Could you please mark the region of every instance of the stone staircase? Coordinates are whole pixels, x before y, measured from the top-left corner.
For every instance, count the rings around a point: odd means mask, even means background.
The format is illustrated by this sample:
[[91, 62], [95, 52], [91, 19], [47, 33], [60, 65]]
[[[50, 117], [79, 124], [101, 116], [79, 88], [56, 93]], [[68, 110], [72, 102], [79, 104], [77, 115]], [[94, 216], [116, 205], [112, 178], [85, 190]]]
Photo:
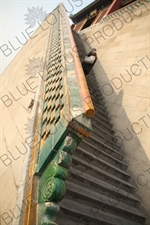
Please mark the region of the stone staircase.
[[126, 172], [127, 166], [123, 161], [124, 155], [121, 149], [117, 144], [117, 140], [114, 136], [115, 133], [108, 114], [103, 97], [99, 90], [97, 83], [93, 75], [87, 76], [87, 81], [94, 105], [96, 111], [95, 115], [91, 120], [93, 127], [93, 131], [90, 137], [83, 140], [77, 148], [72, 159], [72, 165], [69, 171], [69, 175], [66, 183], [67, 189], [65, 197], [60, 203], [60, 211], [57, 216], [56, 223], [59, 225], [111, 225], [134, 225], [145, 224], [146, 218], [139, 208], [140, 206], [140, 200], [133, 194], [135, 187], [130, 182], [130, 175]]

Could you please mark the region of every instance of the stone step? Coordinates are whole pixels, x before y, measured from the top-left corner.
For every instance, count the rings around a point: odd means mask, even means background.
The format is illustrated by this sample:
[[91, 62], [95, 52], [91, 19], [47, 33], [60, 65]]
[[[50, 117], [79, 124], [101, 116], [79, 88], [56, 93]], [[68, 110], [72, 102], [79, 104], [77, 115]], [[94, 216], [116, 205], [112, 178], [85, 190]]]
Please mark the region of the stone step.
[[98, 99], [97, 98], [102, 102], [105, 104], [106, 104], [106, 100], [104, 98], [100, 93], [99, 90], [97, 90], [93, 89], [93, 91], [89, 86], [90, 90], [89, 89], [91, 97], [93, 100], [94, 102], [94, 99]]
[[93, 225], [137, 225], [145, 223], [145, 217], [139, 209], [140, 205], [140, 200], [132, 193], [136, 191], [136, 189], [133, 185], [129, 183], [130, 175], [126, 173], [127, 166], [123, 161], [124, 155], [121, 148], [119, 145], [121, 140], [115, 137], [115, 131], [107, 110], [107, 104], [105, 97], [100, 89], [97, 79], [93, 70], [90, 73], [86, 78], [92, 100], [95, 110], [95, 115], [91, 119], [93, 130], [90, 137], [83, 140], [82, 141], [77, 148], [72, 158], [72, 165], [68, 172], [68, 177], [66, 181], [67, 190], [65, 198], [61, 203], [61, 211], [58, 217], [61, 225], [86, 225], [84, 224]]
[[129, 204], [133, 206], [139, 207], [140, 206], [140, 202], [138, 198], [131, 193], [131, 192], [136, 189], [131, 185], [128, 183], [124, 184], [123, 182], [121, 188], [108, 183], [107, 182], [92, 176], [86, 173], [80, 171], [72, 167], [71, 167], [69, 171], [69, 175], [66, 181], [66, 185], [68, 181], [69, 182], [72, 182], [73, 184], [77, 184], [80, 186], [85, 187], [89, 189], [97, 192], [102, 194], [103, 195], [107, 196], [110, 201], [112, 196], [117, 201], [121, 201]]
[[114, 128], [113, 127], [113, 125], [109, 122], [101, 117], [102, 116], [96, 114], [96, 116], [95, 114], [92, 118], [93, 120], [96, 119], [98, 121], [100, 121], [98, 122], [110, 129]]
[[116, 167], [116, 166], [111, 164], [108, 162], [107, 162], [99, 157], [97, 157], [93, 154], [82, 148], [77, 148], [74, 154], [74, 155], [78, 157], [89, 164], [91, 166], [93, 165], [99, 169], [101, 169], [108, 172], [109, 173], [113, 175], [115, 175], [120, 178], [128, 181], [131, 178], [129, 174], [128, 174], [123, 170], [120, 168]]
[[108, 127], [112, 128], [113, 126], [110, 121], [109, 117], [107, 118], [102, 115], [101, 114], [96, 112], [92, 118], [94, 118], [100, 121], [101, 122], [102, 122], [108, 126]]
[[104, 123], [106, 122], [99, 121], [99, 119], [96, 119], [94, 116], [91, 120], [91, 123], [94, 124], [98, 125], [100, 127], [110, 134], [113, 134], [111, 135], [115, 134], [115, 133], [110, 126], [106, 126], [108, 125]]
[[99, 88], [99, 86], [97, 82], [97, 81], [94, 76], [90, 77], [90, 75], [87, 80], [88, 82], [87, 81], [88, 85], [90, 85], [91, 86], [90, 91], [91, 89], [98, 90], [99, 91], [99, 95], [103, 96]]
[[93, 103], [95, 108], [100, 109], [98, 110], [103, 112], [103, 114], [108, 114], [107, 108], [101, 104], [100, 104], [97, 102], [98, 103], [94, 102]]
[[91, 125], [93, 126], [93, 131], [103, 136], [104, 136], [111, 141], [115, 142], [116, 144], [118, 140], [116, 140], [118, 139], [113, 136], [115, 135], [112, 135], [104, 130], [104, 129], [101, 128], [95, 124]]
[[100, 193], [89, 189], [78, 185], [79, 184], [74, 184], [71, 182], [67, 182], [67, 186], [66, 197], [67, 199], [71, 199], [78, 202], [80, 204], [88, 205], [89, 206], [93, 209], [98, 207], [99, 210], [101, 210], [106, 213], [111, 213], [114, 215], [120, 215], [124, 218], [132, 220], [138, 222], [142, 223], [145, 222], [145, 218], [142, 212], [139, 211], [139, 209], [133, 206], [132, 206], [120, 201], [118, 201], [111, 196], [111, 198], [108, 198], [108, 196], [103, 195]]
[[[105, 111], [103, 111], [98, 108], [94, 106], [95, 112], [95, 114], [100, 116], [101, 117], [106, 120], [109, 120], [110, 121], [108, 113]], [[93, 118], [92, 116], [91, 120]]]
[[95, 112], [99, 115], [100, 115], [107, 119], [108, 117], [109, 119], [109, 115], [107, 111], [99, 107], [97, 107], [94, 105]]
[[131, 178], [126, 176], [126, 174], [124, 180], [114, 175], [109, 173], [109, 172], [99, 168], [95, 166], [76, 156], [73, 156], [72, 159], [72, 167], [76, 170], [80, 171], [80, 174], [84, 172], [84, 173], [88, 173], [90, 175], [100, 179], [104, 181], [107, 181], [108, 183], [118, 187], [123, 188], [125, 186], [130, 187], [134, 189], [135, 188], [131, 185], [129, 185], [129, 182], [125, 180], [125, 179], [129, 178], [127, 179]]
[[103, 97], [103, 93], [101, 93], [99, 86], [96, 84], [92, 84], [92, 83], [88, 81], [87, 83], [90, 91], [96, 94], [97, 95], [98, 95], [104, 99], [105, 101], [104, 95]]
[[[114, 215], [111, 213], [107, 213], [107, 216], [106, 213], [102, 210], [97, 207], [93, 208], [90, 207], [90, 206], [83, 204], [82, 204], [76, 200], [76, 201], [71, 199], [65, 198], [60, 202], [61, 211], [57, 216], [57, 223], [63, 225], [67, 225], [66, 221], [66, 217], [68, 217], [68, 225], [74, 225], [75, 223], [74, 224], [75, 220], [77, 223], [75, 224], [81, 224], [96, 225], [100, 224], [105, 225], [135, 225], [144, 224], [144, 222], [142, 222], [142, 223], [129, 220], [118, 215], [119, 216]], [[144, 220], [144, 219], [140, 217], [139, 216], [140, 220]], [[64, 223], [63, 220], [62, 220], [64, 217]]]
[[[125, 171], [127, 169], [127, 165], [123, 162], [114, 157], [109, 154], [108, 154], [102, 150], [100, 150], [96, 147], [92, 145], [88, 144], [88, 146], [86, 149], [86, 144], [83, 148], [83, 144], [81, 148], [80, 144], [77, 148], [78, 150], [79, 148], [79, 150], [84, 152], [85, 150], [88, 154], [89, 153], [93, 155], [97, 158], [105, 161]], [[88, 158], [84, 160], [90, 161], [90, 159], [93, 159], [89, 157], [90, 158]], [[76, 155], [76, 150], [74, 154]]]
[[96, 95], [94, 92], [90, 92], [92, 100], [95, 106], [95, 107], [100, 106], [107, 111], [107, 109], [106, 100], [100, 95], [97, 93]]
[[[88, 152], [92, 146], [91, 146], [92, 144], [94, 148], [95, 147], [99, 150], [101, 150], [110, 155], [111, 156], [112, 156], [119, 160], [123, 160], [124, 156], [121, 152], [117, 151], [117, 150], [110, 147], [99, 140], [92, 136], [91, 136], [87, 138], [86, 138], [80, 143], [80, 147], [84, 148], [84, 150], [85, 148]], [[97, 152], [98, 154], [98, 151]]]
[[99, 98], [99, 100], [103, 102], [105, 105], [106, 101], [104, 97], [101, 93], [99, 89], [100, 88], [93, 87], [93, 85], [92, 84], [88, 84], [89, 89], [91, 97], [98, 98]]
[[105, 105], [105, 101], [102, 100], [100, 96], [94, 96], [93, 93], [91, 97], [94, 104], [94, 105], [99, 106], [106, 110], [107, 112], [107, 107]]
[[[88, 83], [88, 85], [92, 86], [93, 89], [99, 90], [100, 95], [101, 93], [99, 89], [99, 85], [98, 87], [97, 81], [96, 81], [94, 76], [90, 77], [90, 75], [87, 79]], [[93, 78], [94, 78], [94, 79], [93, 80]], [[90, 87], [90, 89], [91, 89], [91, 88]]]
[[100, 134], [102, 133], [97, 133], [96, 131], [92, 131], [90, 135], [92, 137], [96, 138], [105, 144], [106, 144], [112, 148], [117, 150], [120, 151], [120, 147], [115, 144], [117, 143], [115, 143], [108, 138], [102, 135]]
[[99, 117], [98, 118], [102, 119], [107, 122], [110, 122], [112, 120], [109, 118], [110, 117], [105, 115], [105, 116], [102, 114], [97, 112], [99, 111], [95, 111], [94, 117], [95, 116]]
[[100, 90], [96, 90], [91, 88], [90, 89], [91, 98], [93, 98], [93, 101], [97, 99], [100, 100], [104, 105], [106, 102], [106, 101], [99, 91]]

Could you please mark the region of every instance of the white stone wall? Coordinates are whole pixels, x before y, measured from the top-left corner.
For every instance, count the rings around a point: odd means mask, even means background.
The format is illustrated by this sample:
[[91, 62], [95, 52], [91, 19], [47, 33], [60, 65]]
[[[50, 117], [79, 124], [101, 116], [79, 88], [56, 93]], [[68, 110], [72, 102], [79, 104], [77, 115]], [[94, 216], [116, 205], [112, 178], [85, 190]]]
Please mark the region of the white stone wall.
[[[121, 145], [125, 153], [125, 161], [129, 164], [128, 172], [132, 175], [134, 184], [137, 188], [136, 193], [141, 200], [144, 211], [150, 214], [150, 134], [150, 3], [141, 0], [142, 7], [132, 6], [134, 7], [132, 12], [126, 8], [126, 13], [121, 16], [114, 16], [107, 21], [90, 27], [80, 32], [80, 34], [87, 52], [92, 48], [96, 48], [98, 53], [98, 60], [93, 68], [102, 93], [104, 95], [113, 126], [119, 141], [117, 145]], [[150, 224], [150, 217], [147, 223]]]
[[[24, 200], [25, 204], [27, 200], [25, 195], [28, 185], [28, 183], [25, 188], [25, 183], [29, 178], [29, 166], [32, 162], [30, 157], [32, 141], [33, 132], [34, 118], [36, 111], [37, 104], [41, 104], [39, 97], [43, 74], [42, 63], [44, 63], [49, 41], [51, 29], [50, 28], [50, 22], [51, 18], [49, 16], [48, 22], [46, 21], [38, 28], [28, 41], [23, 47], [5, 70], [0, 77], [0, 82], [1, 86], [0, 91], [0, 125], [1, 123], [0, 140], [1, 145], [0, 152], [0, 225], [13, 224], [21, 224], [18, 222], [24, 214], [21, 210], [21, 205]], [[34, 105], [32, 110], [27, 110], [32, 97], [34, 100]], [[30, 32], [35, 28], [31, 28], [27, 31]], [[27, 209], [24, 205], [24, 213]]]

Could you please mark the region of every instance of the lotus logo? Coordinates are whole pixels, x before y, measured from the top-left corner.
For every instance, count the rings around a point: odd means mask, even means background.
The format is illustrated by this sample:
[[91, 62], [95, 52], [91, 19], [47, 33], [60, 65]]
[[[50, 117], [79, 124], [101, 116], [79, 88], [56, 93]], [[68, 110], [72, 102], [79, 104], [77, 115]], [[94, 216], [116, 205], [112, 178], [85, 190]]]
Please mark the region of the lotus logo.
[[43, 11], [43, 7], [39, 8], [39, 5], [37, 8], [33, 7], [31, 8], [33, 9], [28, 8], [28, 12], [30, 13], [26, 14], [25, 15], [26, 19], [25, 17], [26, 22], [27, 20], [26, 24], [29, 24], [31, 29], [33, 27], [34, 27], [36, 23], [40, 24], [38, 23], [43, 22], [47, 15], [46, 16], [46, 11]]
[[29, 77], [36, 77], [37, 73], [39, 75], [42, 71], [43, 73], [44, 67], [44, 62], [43, 57], [37, 57], [39, 58], [27, 59], [29, 60], [29, 64], [26, 65], [26, 69], [27, 73], [26, 74], [31, 76]]
[[28, 117], [28, 122], [24, 125], [25, 133], [27, 134], [31, 134], [32, 132], [34, 122], [34, 118], [33, 117], [31, 118]]

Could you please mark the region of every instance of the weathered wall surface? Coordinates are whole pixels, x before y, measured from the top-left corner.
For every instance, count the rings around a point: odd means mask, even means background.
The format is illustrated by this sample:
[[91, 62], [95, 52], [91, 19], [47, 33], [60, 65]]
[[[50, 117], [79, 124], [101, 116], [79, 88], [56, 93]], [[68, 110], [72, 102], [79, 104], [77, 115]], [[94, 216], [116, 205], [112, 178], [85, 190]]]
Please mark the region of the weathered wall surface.
[[112, 14], [112, 18], [107, 17], [109, 21], [104, 21], [100, 24], [95, 25], [80, 32], [80, 34], [87, 52], [93, 47], [97, 49], [98, 55], [98, 60], [93, 68], [102, 93], [105, 97], [107, 106], [110, 113], [116, 134], [118, 137], [118, 145], [121, 145], [123, 150], [125, 151], [125, 159], [129, 166], [129, 170], [132, 175], [135, 184], [137, 188], [136, 193], [141, 199], [142, 205], [146, 212], [150, 212], [150, 143], [149, 139], [150, 129], [150, 72], [150, 4], [145, 1], [140, 1], [140, 3], [135, 2], [132, 7], [126, 8], [124, 12], [120, 10], [118, 11], [119, 15]]
[[[1, 107], [0, 116], [0, 122], [1, 126], [0, 139], [1, 146], [0, 153], [0, 211], [1, 225], [8, 224], [12, 224], [12, 221], [20, 217], [21, 215], [20, 209], [22, 201], [26, 202], [26, 199], [23, 199], [23, 194], [26, 177], [28, 178], [29, 174], [30, 153], [31, 151], [30, 147], [32, 143], [31, 139], [33, 124], [33, 120], [36, 108], [36, 104], [38, 100], [38, 94], [40, 86], [40, 82], [39, 81], [43, 75], [42, 63], [44, 62], [51, 30], [50, 27], [50, 23], [51, 17], [43, 23], [41, 27], [38, 28], [28, 41], [5, 70], [0, 77], [1, 88], [0, 91], [0, 109]], [[35, 101], [32, 111], [28, 109], [32, 97]], [[27, 30], [29, 34], [35, 28], [31, 28]], [[18, 195], [20, 198], [20, 204], [18, 205]], [[27, 33], [24, 34], [28, 37]]]

